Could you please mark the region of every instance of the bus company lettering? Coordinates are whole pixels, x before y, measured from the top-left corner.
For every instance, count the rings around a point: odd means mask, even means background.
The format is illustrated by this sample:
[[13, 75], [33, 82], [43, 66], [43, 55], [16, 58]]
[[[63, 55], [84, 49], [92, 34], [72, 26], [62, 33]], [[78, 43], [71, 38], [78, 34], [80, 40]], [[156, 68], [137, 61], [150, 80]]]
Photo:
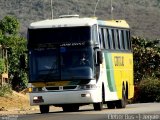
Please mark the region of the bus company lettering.
[[65, 43], [61, 45], [61, 47], [70, 46], [80, 46], [85, 45], [85, 42], [78, 42], [74, 43]]
[[115, 66], [124, 66], [124, 57], [122, 56], [115, 56], [114, 59]]

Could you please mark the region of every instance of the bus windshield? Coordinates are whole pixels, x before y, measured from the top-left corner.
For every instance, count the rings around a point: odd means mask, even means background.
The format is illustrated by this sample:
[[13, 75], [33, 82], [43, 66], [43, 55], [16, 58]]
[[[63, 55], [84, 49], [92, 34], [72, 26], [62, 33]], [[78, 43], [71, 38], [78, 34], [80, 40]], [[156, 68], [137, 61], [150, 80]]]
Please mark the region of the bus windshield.
[[40, 49], [35, 49], [30, 51], [29, 54], [30, 64], [29, 62], [30, 72], [30, 82], [47, 81], [64, 80], [68, 80], [89, 79], [93, 79], [93, 53], [91, 47], [78, 48], [72, 47], [58, 47], [60, 48], [48, 49], [44, 49], [46, 48]]

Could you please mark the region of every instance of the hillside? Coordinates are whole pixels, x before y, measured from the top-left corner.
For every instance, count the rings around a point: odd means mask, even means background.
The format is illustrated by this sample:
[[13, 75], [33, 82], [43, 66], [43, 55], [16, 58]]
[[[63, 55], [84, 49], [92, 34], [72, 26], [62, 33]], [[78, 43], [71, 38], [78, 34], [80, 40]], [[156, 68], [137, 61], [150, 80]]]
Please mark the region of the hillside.
[[[138, 36], [151, 39], [160, 39], [160, 0], [112, 0], [113, 1], [113, 18], [116, 19], [126, 19], [129, 23], [132, 29], [132, 34]], [[35, 21], [52, 18], [51, 17], [50, 2], [50, 0], [0, 0], [0, 19], [7, 15], [11, 15], [16, 16], [19, 20], [21, 24], [21, 34], [26, 35], [27, 26], [32, 22]], [[53, 0], [53, 8], [54, 18], [58, 17], [59, 15], [66, 14], [78, 14], [83, 17], [86, 16], [92, 17], [94, 12], [95, 5], [97, 0]], [[110, 0], [100, 0], [98, 5], [97, 7], [96, 16], [100, 19], [111, 19], [110, 4]]]

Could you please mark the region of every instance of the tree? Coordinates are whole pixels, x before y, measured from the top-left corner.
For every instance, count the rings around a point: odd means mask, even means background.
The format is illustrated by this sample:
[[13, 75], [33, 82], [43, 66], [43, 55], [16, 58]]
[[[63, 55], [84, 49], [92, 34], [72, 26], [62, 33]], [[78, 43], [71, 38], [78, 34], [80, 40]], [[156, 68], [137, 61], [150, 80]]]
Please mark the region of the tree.
[[19, 32], [19, 28], [20, 26], [18, 21], [15, 17], [7, 16], [3, 18], [0, 22], [0, 29], [1, 29], [3, 34], [6, 35], [7, 34], [11, 35], [16, 34]]
[[132, 40], [133, 51], [134, 57], [134, 74], [135, 82], [139, 82], [140, 81], [147, 76], [152, 77], [156, 77], [158, 78], [160, 74], [160, 47], [158, 46], [159, 42], [159, 40], [155, 40], [151, 41], [141, 38], [137, 37], [133, 37]]
[[7, 16], [0, 20], [0, 44], [9, 48], [8, 50], [9, 56], [8, 55], [9, 67], [9, 76], [13, 76], [9, 79], [12, 81], [12, 85], [13, 89], [17, 89], [18, 90], [25, 87], [27, 82], [26, 83], [27, 79], [26, 72], [25, 70], [21, 70], [19, 66], [19, 56], [25, 52], [26, 50], [26, 39], [19, 35], [19, 29], [20, 25], [18, 20], [14, 17], [10, 16]]

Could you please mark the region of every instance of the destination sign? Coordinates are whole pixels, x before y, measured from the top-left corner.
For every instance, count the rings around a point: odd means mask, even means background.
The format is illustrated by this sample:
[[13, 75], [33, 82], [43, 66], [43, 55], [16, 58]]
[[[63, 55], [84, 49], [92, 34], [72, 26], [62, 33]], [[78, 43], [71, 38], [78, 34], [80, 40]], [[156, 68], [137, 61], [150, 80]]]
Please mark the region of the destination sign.
[[61, 47], [70, 46], [84, 46], [85, 44], [85, 42], [77, 42], [73, 43], [65, 43], [60, 45]]
[[39, 49], [40, 48], [45, 48], [46, 50], [46, 48], [50, 49], [54, 49], [58, 47], [68, 47], [81, 46], [91, 45], [91, 43], [89, 42], [70, 42], [66, 43], [52, 43], [38, 44], [33, 46], [33, 48]]

